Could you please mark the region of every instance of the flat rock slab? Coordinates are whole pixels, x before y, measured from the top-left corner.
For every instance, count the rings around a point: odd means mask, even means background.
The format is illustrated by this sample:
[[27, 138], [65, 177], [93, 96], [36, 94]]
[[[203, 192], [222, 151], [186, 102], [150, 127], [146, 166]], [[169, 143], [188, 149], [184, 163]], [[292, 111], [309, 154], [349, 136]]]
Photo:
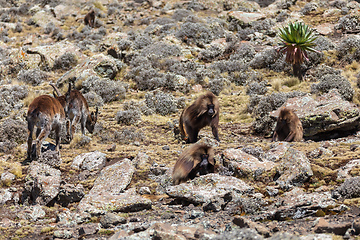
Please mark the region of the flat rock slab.
[[304, 136], [308, 137], [336, 130], [337, 131], [348, 131], [357, 129], [360, 123], [360, 112], [358, 107], [353, 103], [343, 100], [337, 90], [334, 89], [314, 100], [309, 94], [300, 97], [290, 98], [277, 110], [270, 113], [269, 115], [277, 118], [281, 109], [285, 107], [293, 109], [302, 123], [304, 131]]
[[171, 186], [166, 189], [166, 194], [172, 197], [176, 198], [185, 199], [188, 201], [196, 203], [202, 203], [209, 202], [215, 198], [222, 198], [226, 195], [233, 192], [240, 194], [245, 194], [253, 192], [254, 189], [243, 181], [237, 178], [229, 176], [224, 176], [213, 173], [198, 177], [186, 183], [183, 183], [175, 186]]
[[93, 215], [104, 214], [107, 212], [131, 212], [140, 211], [146, 209], [151, 209], [151, 200], [144, 198], [137, 194], [135, 188], [133, 188], [128, 190], [123, 193], [118, 194], [94, 193], [89, 193], [79, 204], [78, 209], [84, 212], [88, 212]]
[[317, 31], [318, 32], [323, 35], [328, 35], [332, 33], [333, 33], [335, 24], [327, 23], [322, 23], [324, 24], [317, 25], [315, 28]]
[[241, 177], [245, 177], [250, 175], [253, 176], [257, 174], [260, 174], [265, 171], [269, 171], [277, 164], [273, 162], [265, 160], [266, 161], [261, 161], [257, 158], [239, 149], [230, 148], [223, 151], [222, 155], [224, 164], [224, 166], [229, 168], [229, 170], [234, 172], [237, 176]]
[[228, 16], [236, 19], [246, 24], [248, 24], [255, 21], [262, 19], [265, 19], [266, 17], [264, 14], [256, 12], [250, 12], [234, 11], [230, 11], [228, 14]]
[[125, 188], [130, 184], [135, 168], [129, 159], [124, 159], [124, 160], [109, 166], [103, 169], [96, 180], [93, 187], [90, 191], [80, 202], [78, 208], [80, 211], [84, 211], [93, 214], [103, 214], [109, 211], [124, 212], [137, 211], [151, 208], [151, 201], [142, 197], [136, 193], [135, 189], [130, 189], [124, 192]]
[[[326, 211], [332, 209], [336, 206], [336, 202], [332, 197], [330, 192], [322, 192], [306, 193], [303, 189], [295, 187], [294, 189], [289, 192], [284, 193], [277, 201], [268, 207], [269, 211], [261, 215], [256, 217], [256, 220], [263, 220], [263, 219], [283, 221], [289, 219], [301, 219], [310, 216], [316, 216], [316, 214], [319, 210]], [[282, 203], [280, 207], [278, 203]]]

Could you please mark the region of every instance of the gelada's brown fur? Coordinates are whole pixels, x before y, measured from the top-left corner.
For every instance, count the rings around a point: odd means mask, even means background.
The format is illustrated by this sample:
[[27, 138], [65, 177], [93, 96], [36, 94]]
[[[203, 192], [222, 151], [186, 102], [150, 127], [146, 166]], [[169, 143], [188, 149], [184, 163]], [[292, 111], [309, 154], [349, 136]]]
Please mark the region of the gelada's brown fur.
[[303, 138], [303, 128], [301, 122], [298, 117], [291, 109], [287, 108], [283, 108], [280, 112], [274, 132], [273, 136], [272, 141], [285, 141], [289, 142], [293, 141], [297, 142], [302, 140]]
[[95, 12], [93, 9], [89, 11], [84, 18], [84, 21], [85, 25], [89, 25], [90, 27], [94, 28], [95, 24]]
[[198, 175], [203, 175], [209, 173], [214, 172], [214, 167], [215, 163], [214, 156], [214, 152], [213, 148], [203, 143], [197, 143], [192, 145], [185, 149], [179, 157], [175, 164], [172, 175], [173, 181], [174, 184], [178, 184], [187, 181], [188, 179], [192, 179]]
[[196, 143], [197, 139], [200, 129], [206, 126], [211, 126], [213, 135], [217, 141], [220, 141], [218, 134], [219, 112], [219, 103], [217, 98], [212, 92], [207, 92], [206, 94], [199, 97], [197, 99], [194, 103], [184, 109], [180, 117], [179, 124], [180, 131], [183, 139], [187, 139], [187, 143]]
[[[70, 91], [68, 102], [67, 114], [70, 121], [67, 124], [67, 134], [70, 141], [73, 139], [73, 135], [75, 131], [75, 127], [80, 121], [81, 131], [84, 136], [85, 134], [85, 127], [91, 133], [93, 133], [95, 125], [97, 121], [98, 113], [98, 108], [96, 108], [96, 111], [90, 113], [89, 109], [88, 104], [82, 93], [75, 89]], [[61, 98], [64, 96], [60, 96], [60, 92], [54, 84], [50, 83], [59, 98]], [[71, 89], [71, 83], [69, 83], [69, 89]], [[56, 96], [55, 94], [54, 92], [54, 96]]]
[[[29, 106], [27, 114], [28, 132], [28, 139], [27, 160], [33, 160], [37, 159], [40, 155], [41, 147], [43, 140], [46, 139], [52, 129], [55, 131], [56, 139], [56, 150], [59, 151], [60, 147], [60, 133], [61, 127], [66, 118], [65, 112], [68, 102], [69, 89], [66, 95], [60, 98], [55, 98], [48, 95], [42, 95], [35, 98]], [[36, 135], [35, 151], [34, 152], [32, 146], [34, 126], [37, 126]]]

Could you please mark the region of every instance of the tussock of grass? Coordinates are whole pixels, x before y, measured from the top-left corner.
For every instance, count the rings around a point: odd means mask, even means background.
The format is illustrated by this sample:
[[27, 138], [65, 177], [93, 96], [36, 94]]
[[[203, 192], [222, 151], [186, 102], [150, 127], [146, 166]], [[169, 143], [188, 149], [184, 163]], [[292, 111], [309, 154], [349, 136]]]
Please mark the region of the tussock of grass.
[[94, 2], [94, 7], [100, 9], [100, 10], [105, 12], [106, 11], [107, 11], [105, 6], [100, 2]]
[[81, 32], [85, 26], [84, 24], [80, 24], [80, 25], [76, 30], [79, 32]]
[[41, 229], [41, 233], [44, 234], [50, 235], [55, 229], [55, 227], [44, 227]]
[[326, 51], [327, 50], [323, 51], [324, 55], [324, 60], [325, 58], [324, 64], [325, 64], [329, 66], [333, 66], [337, 61], [337, 51], [335, 50], [328, 50]]
[[31, 103], [38, 95], [34, 93], [36, 92], [33, 91], [29, 91], [28, 95], [23, 101], [24, 104], [27, 108]]
[[78, 148], [85, 147], [90, 145], [90, 142], [88, 142], [88, 137], [87, 139], [85, 135], [84, 137], [81, 133], [75, 133], [72, 140], [70, 144], [70, 148]]
[[16, 178], [21, 178], [22, 176], [22, 171], [21, 164], [17, 162], [10, 162], [0, 161], [0, 175], [6, 171], [7, 171], [15, 175]]
[[353, 97], [353, 101], [355, 104], [360, 105], [360, 89], [356, 88], [355, 87], [355, 92]]
[[100, 229], [98, 232], [98, 234], [103, 235], [110, 235], [114, 233], [116, 231], [109, 229]]
[[285, 79], [283, 83], [283, 85], [287, 86], [288, 87], [292, 87], [297, 85], [301, 82], [300, 81], [297, 77], [290, 77], [286, 79]]
[[274, 79], [271, 84], [273, 89], [278, 92], [279, 92], [281, 87], [282, 83], [281, 79]]

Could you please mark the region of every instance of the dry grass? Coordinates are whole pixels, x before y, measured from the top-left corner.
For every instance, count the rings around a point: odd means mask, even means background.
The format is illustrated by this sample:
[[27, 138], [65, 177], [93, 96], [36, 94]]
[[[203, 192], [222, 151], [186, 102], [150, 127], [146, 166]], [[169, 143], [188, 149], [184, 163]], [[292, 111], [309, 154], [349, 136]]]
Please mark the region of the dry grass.
[[8, 160], [6, 161], [0, 160], [0, 175], [5, 172], [7, 171], [15, 175], [16, 178], [20, 178], [23, 176], [22, 173], [22, 167], [20, 163], [19, 162], [15, 162], [12, 158], [12, 160]]
[[289, 77], [285, 79], [283, 83], [283, 85], [284, 85], [290, 88], [295, 86], [299, 84], [300, 84], [300, 80], [296, 77]]

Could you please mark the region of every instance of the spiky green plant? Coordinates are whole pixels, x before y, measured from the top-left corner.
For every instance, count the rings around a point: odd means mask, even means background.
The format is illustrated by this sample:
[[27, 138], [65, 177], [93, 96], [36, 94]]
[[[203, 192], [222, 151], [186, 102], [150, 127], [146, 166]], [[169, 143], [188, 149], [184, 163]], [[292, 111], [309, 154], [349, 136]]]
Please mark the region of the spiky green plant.
[[295, 76], [302, 80], [302, 74], [300, 64], [304, 62], [305, 59], [308, 60], [307, 51], [316, 52], [318, 51], [313, 48], [316, 44], [313, 42], [318, 38], [314, 34], [313, 30], [303, 23], [297, 22], [293, 23], [289, 23], [289, 25], [279, 29], [279, 36], [281, 40], [279, 51], [287, 55], [285, 61], [293, 65], [293, 72]]

